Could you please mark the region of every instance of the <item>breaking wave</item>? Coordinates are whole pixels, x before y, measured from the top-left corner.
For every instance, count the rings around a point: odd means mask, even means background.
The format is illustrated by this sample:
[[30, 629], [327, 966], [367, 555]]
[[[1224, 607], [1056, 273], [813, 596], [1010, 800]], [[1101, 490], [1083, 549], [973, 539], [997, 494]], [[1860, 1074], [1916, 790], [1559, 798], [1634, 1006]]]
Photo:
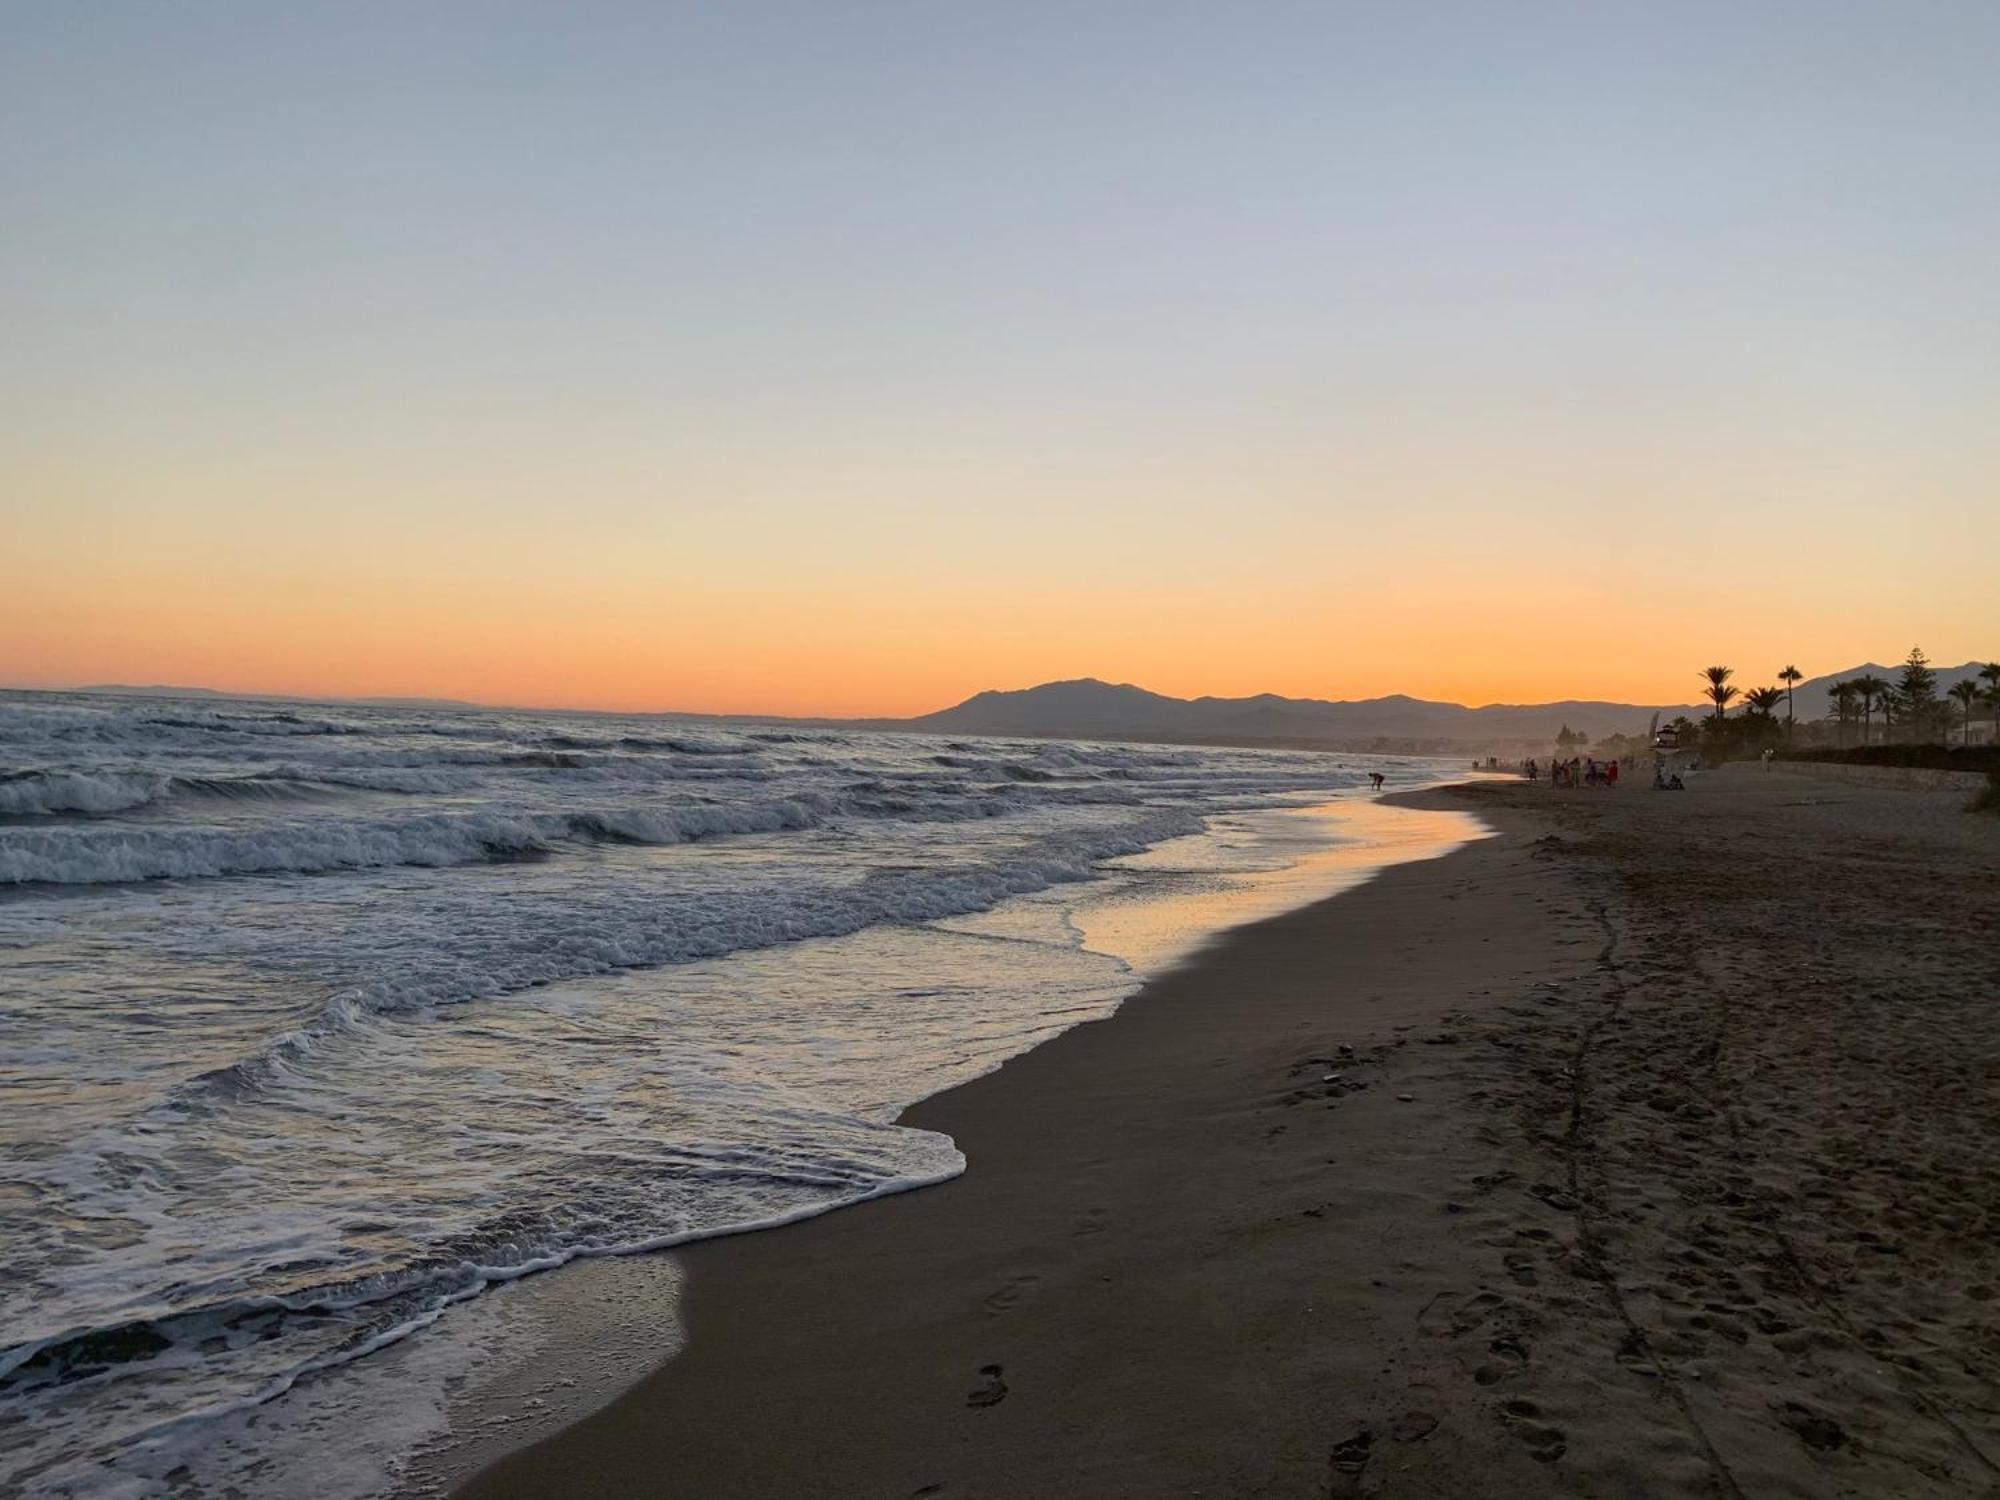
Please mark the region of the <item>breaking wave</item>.
[[817, 826], [834, 808], [828, 799], [813, 794], [762, 804], [700, 804], [669, 808], [632, 808], [560, 814], [437, 813], [393, 823], [323, 820], [250, 831], [211, 827], [70, 826], [0, 829], [0, 884], [98, 885], [170, 878], [213, 877], [278, 872], [305, 873], [398, 866], [439, 867], [547, 854], [559, 841], [580, 839], [645, 844], [674, 844], [727, 835], [771, 832]]
[[0, 772], [0, 816], [25, 816], [67, 813], [105, 814], [143, 806], [163, 795], [173, 779], [152, 771], [34, 769]]

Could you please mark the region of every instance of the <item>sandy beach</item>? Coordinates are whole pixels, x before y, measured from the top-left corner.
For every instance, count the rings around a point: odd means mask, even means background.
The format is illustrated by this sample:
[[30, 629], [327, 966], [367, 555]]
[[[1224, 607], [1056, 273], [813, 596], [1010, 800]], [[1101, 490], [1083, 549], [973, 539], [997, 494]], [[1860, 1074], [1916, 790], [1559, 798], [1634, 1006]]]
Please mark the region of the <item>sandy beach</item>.
[[1478, 811], [1499, 835], [1229, 935], [1125, 1004], [904, 1117], [957, 1139], [971, 1166], [948, 1185], [685, 1251], [687, 1349], [607, 1407], [463, 1485], [467, 1499], [561, 1496], [1990, 1495], [2000, 1483], [2000, 952], [2000, 821], [1960, 814], [1958, 797], [1766, 776], [1740, 766], [1674, 795], [1489, 782], [1411, 796], [1416, 804]]

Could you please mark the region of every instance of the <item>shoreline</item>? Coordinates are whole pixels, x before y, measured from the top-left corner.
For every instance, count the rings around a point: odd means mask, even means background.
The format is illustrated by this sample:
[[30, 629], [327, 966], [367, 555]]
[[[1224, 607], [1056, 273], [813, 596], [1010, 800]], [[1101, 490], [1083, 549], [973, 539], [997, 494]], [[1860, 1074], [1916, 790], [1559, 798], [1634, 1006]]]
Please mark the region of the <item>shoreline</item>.
[[[493, 1287], [480, 1302], [478, 1373], [453, 1382], [451, 1428], [412, 1451], [396, 1494], [414, 1498], [449, 1491], [492, 1464], [589, 1416], [678, 1356], [687, 1340], [679, 1314], [684, 1258], [701, 1243], [768, 1235], [877, 1200], [864, 1199], [823, 1209], [791, 1224], [763, 1225], [700, 1235], [666, 1250], [577, 1258], [553, 1272]], [[1104, 875], [1165, 875], [1166, 882], [1138, 902], [1087, 896], [1067, 914], [1083, 949], [1118, 958], [1130, 969], [1130, 991], [1110, 1010], [1042, 1038], [988, 1071], [941, 1085], [899, 1109], [895, 1123], [925, 1129], [912, 1114], [1075, 1028], [1108, 1020], [1152, 983], [1238, 929], [1329, 900], [1406, 862], [1431, 860], [1491, 833], [1480, 819], [1454, 808], [1422, 812], [1395, 806], [1378, 796], [1351, 796], [1303, 807], [1237, 814], [1217, 826], [1108, 863]], [[1283, 862], [1209, 873], [1202, 851], [1190, 870], [1176, 846], [1215, 838], [1222, 831], [1256, 849], [1299, 851]], [[610, 1358], [610, 1307], [622, 1303], [644, 1309], [634, 1320], [651, 1345], [628, 1334], [618, 1339], [619, 1356]], [[932, 1193], [952, 1178], [920, 1188]]]
[[[907, 1122], [953, 1133], [974, 1165], [951, 1184], [686, 1252], [688, 1348], [607, 1406], [475, 1476], [462, 1496], [856, 1493], [909, 1495], [1987, 1493], [2000, 1467], [1994, 1308], [2000, 1255], [1975, 1227], [2000, 1221], [1990, 930], [1976, 921], [2000, 890], [2000, 830], [1927, 797], [1748, 776], [1704, 778], [1684, 796], [1471, 785], [1397, 799], [1479, 811], [1500, 835], [1224, 936], [1121, 1007], [907, 1113]], [[1924, 948], [1879, 939], [1920, 919]]]
[[[612, 1402], [537, 1443], [501, 1458], [456, 1493], [559, 1493], [562, 1485], [582, 1482], [601, 1493], [657, 1493], [644, 1471], [689, 1472], [676, 1458], [633, 1454], [638, 1467], [614, 1474], [571, 1452], [555, 1457], [592, 1427], [649, 1400], [675, 1400], [692, 1385], [714, 1395], [714, 1411], [688, 1425], [703, 1428], [750, 1401], [776, 1408], [777, 1398], [751, 1396], [748, 1388], [762, 1385], [769, 1370], [710, 1369], [743, 1341], [786, 1344], [785, 1328], [811, 1318], [831, 1294], [822, 1268], [831, 1256], [840, 1262], [842, 1280], [894, 1254], [909, 1227], [895, 1221], [912, 1216], [921, 1222], [914, 1232], [934, 1236], [933, 1252], [951, 1258], [966, 1189], [981, 1198], [989, 1181], [1004, 1180], [1010, 1192], [1003, 1206], [981, 1213], [971, 1239], [992, 1239], [1007, 1218], [1018, 1233], [1024, 1199], [1035, 1199], [1044, 1145], [1063, 1131], [1050, 1109], [1059, 1096], [1082, 1098], [1133, 1063], [1132, 1017], [1155, 1014], [1163, 993], [1181, 1021], [1209, 1006], [1214, 984], [1238, 985], [1246, 952], [1254, 957], [1272, 929], [1289, 929], [1276, 968], [1289, 972], [1308, 962], [1329, 912], [1350, 913], [1350, 904], [1397, 881], [1388, 902], [1424, 926], [1440, 880], [1461, 888], [1469, 880], [1453, 863], [1496, 839], [1478, 837], [1447, 854], [1375, 870], [1364, 882], [1212, 935], [1141, 985], [1111, 1017], [1082, 1024], [1012, 1059], [999, 1070], [921, 1101], [902, 1113], [898, 1123], [950, 1134], [969, 1158], [967, 1174], [917, 1193], [850, 1206], [804, 1225], [684, 1247], [675, 1253], [687, 1277], [683, 1308], [685, 1339], [683, 1349]], [[1374, 1059], [1348, 1065], [1349, 1081], [1334, 1110], [1314, 1086], [1325, 1065], [1305, 1079], [1294, 1051], [1335, 1053], [1341, 1044], [1385, 1050], [1397, 1045], [1395, 1032], [1438, 1017], [1436, 1004], [1395, 1005], [1393, 962], [1364, 977], [1380, 1003], [1392, 1007], [1332, 1041], [1278, 1044], [1285, 1056], [1274, 1083], [1287, 1095], [1311, 1087], [1315, 1096], [1297, 1103], [1328, 1120], [1366, 1109], [1389, 1131], [1406, 1127], [1412, 1110], [1367, 1083]], [[795, 1465], [761, 1478], [715, 1472], [687, 1481], [686, 1493], [772, 1493], [829, 1483], [811, 1440], [794, 1448]], [[997, 1266], [972, 1280], [995, 1282], [968, 1299], [983, 1320], [1023, 1309], [1043, 1277], [1038, 1271], [1005, 1271]], [[1140, 1044], [1140, 1075], [1118, 1079], [1128, 1105], [1151, 1097], [1152, 1076], [1181, 1060], [1157, 1054], [1178, 1049], [1182, 1027], [1173, 1024]], [[1090, 1204], [1078, 1204], [1072, 1241], [1093, 1249], [1121, 1238]], [[1464, 813], [1433, 792], [1392, 795], [1390, 805]], [[1380, 917], [1368, 904], [1346, 916], [1352, 940], [1364, 943]], [[1552, 955], [1532, 938], [1517, 963], [1523, 974], [1544, 972]], [[778, 1313], [762, 1294], [774, 1273], [800, 1296]], [[897, 1480], [872, 1474], [852, 1480], [855, 1492], [891, 1492]], [[1261, 1171], [1273, 1135], [1266, 1126], [1251, 1143], [1253, 1169]], [[1001, 1401], [968, 1406], [970, 1391], [954, 1390], [949, 1405], [967, 1413], [999, 1408]], [[860, 1327], [872, 1320], [850, 1288], [839, 1300]], [[517, 1470], [554, 1457], [546, 1480], [521, 1477]], [[979, 1386], [982, 1365], [1007, 1361], [982, 1359], [965, 1369], [961, 1383]], [[1496, 923], [1485, 939], [1513, 946], [1522, 940]], [[1309, 1226], [1325, 1209], [1308, 1201], [1296, 1212]], [[1219, 1011], [1209, 1018], [1233, 1031], [1243, 1018]], [[828, 1229], [838, 1245], [807, 1243], [812, 1231]], [[859, 1244], [849, 1245], [843, 1223], [866, 1227]], [[800, 1285], [798, 1261], [815, 1262], [812, 1282]], [[1289, 1032], [1307, 1024], [1306, 1017], [1286, 1015], [1281, 1027]], [[1052, 1208], [1042, 1203], [1029, 1218], [1047, 1226]], [[1038, 1115], [1040, 1128], [1024, 1132], [1018, 1114]], [[748, 1313], [759, 1325], [746, 1334], [734, 1320]], [[1171, 1159], [1156, 1152], [1149, 1157], [1156, 1167], [1172, 1167]], [[1274, 1018], [1262, 1013], [1254, 1023], [1261, 1036]], [[591, 1290], [574, 1276], [568, 1289], [583, 1296]], [[991, 1263], [995, 1253], [990, 1247], [971, 1259]], [[1254, 1067], [1269, 1073], [1274, 1059], [1262, 1058]], [[1021, 1407], [1011, 1383], [1004, 1401]], [[1463, 971], [1462, 954], [1450, 966]], [[597, 1438], [581, 1438], [594, 1451]]]

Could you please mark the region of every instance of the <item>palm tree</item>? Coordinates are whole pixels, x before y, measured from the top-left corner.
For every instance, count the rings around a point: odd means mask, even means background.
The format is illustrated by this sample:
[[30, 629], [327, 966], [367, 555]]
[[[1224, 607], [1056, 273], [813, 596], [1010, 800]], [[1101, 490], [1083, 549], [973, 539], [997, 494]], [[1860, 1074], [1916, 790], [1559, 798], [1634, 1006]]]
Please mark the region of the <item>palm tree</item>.
[[1948, 696], [1957, 699], [1961, 705], [1963, 718], [1962, 743], [1970, 746], [1970, 726], [1973, 706], [1980, 694], [1980, 689], [1974, 680], [1969, 677], [1954, 684], [1948, 691]]
[[1987, 684], [1985, 695], [1990, 706], [1994, 732], [1992, 742], [2000, 746], [2000, 662], [1988, 662], [1979, 668], [1977, 675]]
[[1848, 728], [1854, 715], [1858, 693], [1855, 681], [1842, 679], [1832, 683], [1828, 690], [1829, 698], [1837, 724], [1837, 738], [1842, 745], [1847, 744]]
[[1895, 683], [1887, 683], [1878, 696], [1878, 703], [1884, 723], [1883, 744], [1896, 742], [1891, 731], [1900, 723], [1907, 723], [1908, 701]]
[[1797, 683], [1803, 679], [1803, 673], [1794, 665], [1787, 663], [1777, 675], [1785, 685], [1787, 705], [1786, 734], [1787, 746], [1791, 743], [1794, 720], [1794, 690]]
[[1882, 700], [1889, 687], [1887, 681], [1869, 672], [1855, 679], [1852, 685], [1861, 702], [1863, 718], [1863, 745], [1870, 743], [1872, 738], [1872, 714], [1877, 702]]
[[1785, 690], [1767, 686], [1752, 690], [1745, 695], [1746, 706], [1752, 711], [1766, 718], [1772, 717], [1778, 704], [1786, 699]]
[[1709, 684], [1704, 694], [1715, 704], [1714, 718], [1718, 723], [1723, 719], [1728, 703], [1737, 696], [1740, 690], [1730, 685], [1728, 680], [1733, 674], [1733, 668], [1726, 666], [1709, 666], [1702, 672]]

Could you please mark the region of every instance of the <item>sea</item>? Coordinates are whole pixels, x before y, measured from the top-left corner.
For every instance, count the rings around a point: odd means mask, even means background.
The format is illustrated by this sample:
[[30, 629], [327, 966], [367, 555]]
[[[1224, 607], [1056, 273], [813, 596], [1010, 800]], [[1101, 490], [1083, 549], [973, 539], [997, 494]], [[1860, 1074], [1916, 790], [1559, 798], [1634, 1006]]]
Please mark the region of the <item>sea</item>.
[[1145, 975], [1216, 928], [1328, 889], [1298, 873], [1379, 840], [1367, 773], [1401, 789], [1443, 780], [1457, 763], [1315, 752], [994, 739], [657, 717], [0, 692], [0, 1495], [365, 1495], [396, 1493], [411, 1450], [440, 1438], [461, 1362], [493, 1353], [465, 1337], [496, 1289], [581, 1258], [621, 1256], [782, 1223], [951, 1178], [967, 1165], [949, 1137], [896, 1125], [901, 1109], [1118, 1006]]

